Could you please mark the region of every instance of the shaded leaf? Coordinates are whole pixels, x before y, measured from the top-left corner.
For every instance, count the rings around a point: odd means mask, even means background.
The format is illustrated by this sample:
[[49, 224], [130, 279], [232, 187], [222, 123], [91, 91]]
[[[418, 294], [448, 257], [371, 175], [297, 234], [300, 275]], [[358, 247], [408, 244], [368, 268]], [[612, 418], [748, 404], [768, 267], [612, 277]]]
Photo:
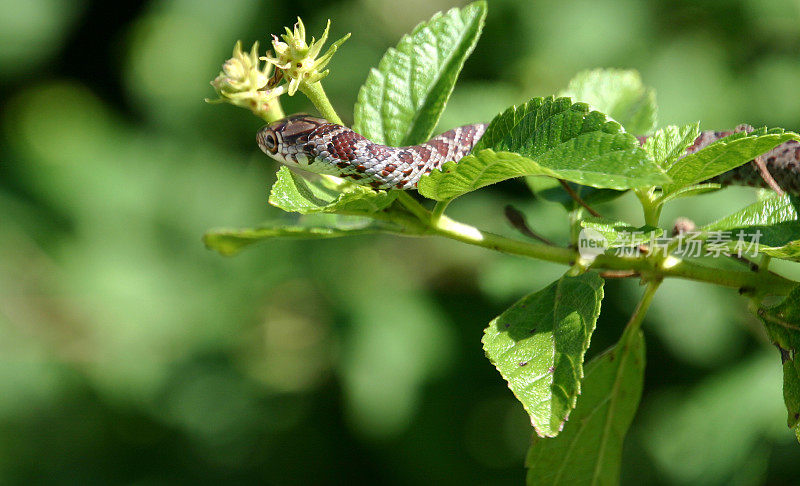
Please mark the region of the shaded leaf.
[[367, 187], [350, 184], [344, 184], [336, 186], [323, 178], [316, 180], [307, 180], [293, 172], [285, 166], [281, 166], [277, 174], [277, 180], [272, 187], [269, 199], [270, 204], [286, 211], [297, 212], [302, 214], [323, 213], [337, 213], [357, 215], [366, 215], [379, 211], [392, 203], [397, 196], [396, 191], [376, 191]]
[[265, 225], [253, 228], [223, 229], [214, 229], [207, 232], [203, 237], [206, 247], [227, 256], [236, 254], [246, 247], [265, 240], [280, 238], [307, 239], [322, 239], [373, 233], [386, 230], [387, 225], [360, 218], [355, 218], [361, 220], [357, 222], [351, 221], [336, 225], [317, 225], [313, 224], [285, 225]]
[[673, 182], [663, 186], [664, 195], [670, 194], [684, 187], [701, 182], [744, 164], [758, 156], [789, 140], [800, 140], [797, 134], [779, 129], [770, 129], [763, 128], [750, 132], [740, 132], [734, 133], [711, 144], [699, 151], [679, 159], [666, 170]]
[[586, 374], [580, 399], [565, 429], [557, 438], [534, 437], [526, 458], [527, 485], [618, 485], [623, 442], [637, 409], [642, 392], [645, 362], [645, 351], [643, 335], [639, 330], [632, 332], [626, 330], [616, 346], [596, 357], [586, 366]]
[[783, 368], [784, 383], [783, 387], [784, 399], [787, 409], [788, 416], [787, 421], [788, 426], [793, 429], [800, 440], [800, 357], [798, 353], [800, 349], [800, 286], [793, 289], [779, 305], [766, 308], [760, 308], [758, 313], [764, 323], [771, 341], [780, 350]]
[[575, 100], [587, 103], [594, 109], [607, 114], [624, 126], [629, 133], [638, 134], [647, 134], [655, 127], [657, 110], [654, 90], [643, 85], [640, 74], [633, 70], [595, 69], [580, 73], [571, 80], [566, 90], [561, 94]]
[[377, 67], [371, 70], [365, 83], [360, 90], [355, 108], [353, 129], [374, 142], [394, 146], [414, 145], [428, 140], [436, 126], [458, 76], [466, 59], [473, 50], [482, 30], [487, 9], [485, 1], [477, 1], [463, 8], [454, 8], [443, 14], [438, 12], [431, 19], [416, 26], [412, 32], [401, 39], [396, 48], [389, 48]]
[[558, 434], [572, 409], [580, 392], [583, 375], [583, 359], [598, 317], [603, 293], [603, 280], [593, 271], [574, 277], [563, 277], [542, 290], [526, 296], [492, 321], [486, 329], [482, 340], [486, 354], [507, 382], [530, 416], [532, 423], [538, 435], [552, 437]]

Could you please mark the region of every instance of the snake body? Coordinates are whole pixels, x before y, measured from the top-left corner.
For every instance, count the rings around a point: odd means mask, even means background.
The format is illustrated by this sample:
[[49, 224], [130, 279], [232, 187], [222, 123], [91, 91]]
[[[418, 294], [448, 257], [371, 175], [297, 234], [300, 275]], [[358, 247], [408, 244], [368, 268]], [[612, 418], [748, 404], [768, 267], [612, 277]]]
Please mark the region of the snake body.
[[457, 161], [469, 153], [486, 130], [486, 124], [473, 124], [452, 129], [419, 145], [403, 147], [392, 147], [374, 143], [347, 127], [331, 123], [324, 119], [305, 115], [295, 115], [273, 123], [258, 132], [257, 141], [262, 151], [283, 164], [316, 173], [334, 175], [362, 185], [368, 185], [375, 189], [415, 189], [421, 176], [430, 172], [448, 161]]
[[[372, 142], [349, 128], [307, 115], [293, 115], [262, 128], [257, 135], [257, 143], [263, 152], [285, 165], [316, 173], [338, 176], [375, 189], [415, 189], [421, 176], [441, 167], [445, 161], [458, 161], [470, 152], [486, 130], [487, 124], [474, 124], [457, 127], [418, 145], [402, 147], [391, 147]], [[800, 142], [787, 141], [761, 156], [765, 166], [779, 186], [789, 194], [800, 195]], [[706, 181], [727, 185], [743, 185], [769, 188], [754, 161], [743, 165]], [[741, 125], [732, 131], [703, 131], [686, 151], [686, 155], [694, 153], [720, 139], [737, 132], [754, 130], [748, 125]], [[638, 137], [642, 144], [647, 137]]]

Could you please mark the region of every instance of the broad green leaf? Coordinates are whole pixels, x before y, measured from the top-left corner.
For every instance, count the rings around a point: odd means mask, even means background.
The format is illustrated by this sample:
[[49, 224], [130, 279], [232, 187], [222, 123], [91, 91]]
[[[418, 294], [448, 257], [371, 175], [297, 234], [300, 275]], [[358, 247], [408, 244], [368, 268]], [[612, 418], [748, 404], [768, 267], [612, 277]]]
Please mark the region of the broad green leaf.
[[202, 237], [206, 247], [227, 256], [236, 254], [246, 247], [265, 240], [281, 238], [308, 239], [322, 239], [373, 233], [386, 230], [390, 227], [384, 223], [380, 223], [364, 218], [357, 218], [358, 222], [346, 222], [336, 225], [319, 225], [309, 224], [287, 225], [265, 225], [254, 228], [224, 229], [215, 229], [209, 231]]
[[277, 180], [272, 187], [269, 199], [270, 204], [286, 211], [304, 214], [323, 213], [336, 213], [356, 215], [368, 215], [387, 207], [397, 196], [396, 191], [375, 191], [368, 187], [346, 184], [336, 187], [325, 179], [311, 181], [303, 178], [282, 165], [277, 174]]
[[701, 182], [744, 164], [758, 156], [789, 140], [800, 140], [800, 135], [780, 129], [770, 129], [763, 128], [750, 132], [738, 132], [715, 142], [699, 151], [679, 159], [666, 170], [673, 182], [662, 187], [665, 195], [672, 193], [684, 187]]
[[574, 277], [563, 277], [542, 290], [526, 296], [492, 321], [486, 329], [482, 340], [486, 354], [507, 382], [530, 416], [532, 425], [540, 436], [552, 437], [558, 434], [574, 406], [581, 389], [583, 374], [583, 358], [599, 315], [603, 291], [603, 280], [593, 271]]
[[647, 226], [635, 227], [624, 222], [605, 218], [588, 217], [580, 221], [581, 227], [597, 230], [606, 240], [607, 247], [632, 246], [642, 244], [650, 241], [663, 235], [663, 229], [651, 226]]
[[[519, 157], [507, 157], [508, 162], [500, 161], [493, 157], [475, 157], [444, 168], [444, 175], [435, 171], [420, 180], [421, 193], [429, 197], [445, 192], [452, 198], [490, 184], [525, 175], [548, 175], [541, 170], [546, 169], [559, 178], [585, 185], [614, 189], [624, 189], [663, 184], [669, 181], [668, 177], [647, 155], [636, 138], [623, 132], [619, 124], [609, 120], [601, 112], [590, 112], [585, 103], [574, 104], [567, 98], [533, 98], [521, 107], [512, 107], [496, 117], [474, 149], [476, 154], [488, 148], [496, 152], [515, 152], [533, 162], [522, 163]], [[446, 191], [437, 189], [440, 184], [448, 186]]]
[[678, 159], [686, 154], [686, 149], [690, 147], [699, 135], [699, 123], [679, 127], [671, 125], [658, 130], [655, 133], [648, 137], [643, 146], [645, 150], [662, 168], [669, 169], [674, 163]]
[[754, 203], [735, 213], [701, 228], [705, 237], [714, 232], [730, 232], [731, 241], [728, 248], [734, 249], [736, 245], [747, 243], [749, 248], [765, 254], [778, 258], [800, 261], [800, 223], [798, 216], [799, 199], [788, 196], [774, 196]]
[[759, 309], [758, 313], [765, 325], [768, 334], [772, 342], [780, 350], [783, 368], [784, 378], [783, 394], [788, 414], [787, 425], [794, 430], [800, 441], [800, 354], [800, 302], [800, 286], [798, 286], [778, 305], [771, 307]]
[[687, 186], [658, 199], [656, 203], [659, 205], [663, 205], [670, 201], [686, 197], [690, 197], [716, 191], [724, 187], [720, 184], [716, 183], [704, 183], [700, 184]]
[[640, 74], [633, 70], [597, 69], [582, 72], [575, 76], [570, 82], [566, 91], [561, 95], [570, 97], [575, 100], [587, 103], [595, 110], [605, 113], [624, 126], [629, 133], [638, 134], [647, 134], [655, 127], [657, 110], [654, 90], [643, 85]]
[[553, 177], [558, 176], [555, 172], [541, 166], [531, 159], [512, 152], [496, 152], [490, 149], [483, 149], [462, 158], [458, 163], [452, 162], [445, 163], [440, 170], [433, 171], [427, 176], [421, 178], [418, 184], [418, 190], [423, 196], [439, 201], [452, 199], [463, 194], [500, 181], [523, 175], [545, 175]]
[[466, 59], [472, 51], [480, 35], [485, 19], [487, 8], [485, 1], [481, 0], [461, 8], [454, 8], [443, 14], [439, 12], [429, 20], [418, 25], [412, 32], [401, 39], [396, 48], [389, 48], [377, 67], [371, 70], [365, 83], [360, 90], [355, 108], [353, 129], [374, 142], [394, 146], [414, 145], [428, 140], [436, 126]]
[[643, 334], [638, 330], [634, 332], [626, 332], [615, 347], [594, 358], [587, 366], [581, 396], [568, 424], [560, 435], [554, 438], [534, 437], [526, 459], [527, 485], [604, 485], [613, 486], [618, 484], [624, 438], [637, 410], [642, 391], [645, 363], [645, 351]]

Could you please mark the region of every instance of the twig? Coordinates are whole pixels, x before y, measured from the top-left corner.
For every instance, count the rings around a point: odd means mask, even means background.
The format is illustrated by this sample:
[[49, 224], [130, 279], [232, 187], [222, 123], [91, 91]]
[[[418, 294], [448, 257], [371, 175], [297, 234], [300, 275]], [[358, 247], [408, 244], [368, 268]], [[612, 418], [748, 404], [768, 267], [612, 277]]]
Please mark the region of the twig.
[[784, 192], [782, 189], [777, 183], [771, 174], [768, 170], [764, 161], [760, 155], [754, 158], [753, 162], [758, 169], [762, 178], [767, 184], [771, 188], [780, 196], [784, 196]]
[[598, 217], [602, 217], [601, 214], [596, 211], [592, 208], [571, 188], [567, 182], [561, 179], [558, 179], [562, 186], [565, 190], [576, 202], [582, 206], [593, 216]]
[[641, 275], [639, 272], [630, 270], [630, 271], [611, 271], [607, 271], [599, 272], [599, 275], [604, 278], [625, 278], [640, 277]]

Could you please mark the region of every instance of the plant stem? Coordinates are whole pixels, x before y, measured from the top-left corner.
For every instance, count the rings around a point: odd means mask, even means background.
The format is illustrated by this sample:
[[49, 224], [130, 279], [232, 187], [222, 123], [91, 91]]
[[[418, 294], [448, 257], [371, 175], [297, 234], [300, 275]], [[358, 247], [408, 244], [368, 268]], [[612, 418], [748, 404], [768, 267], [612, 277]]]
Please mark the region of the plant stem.
[[642, 297], [632, 315], [626, 327], [620, 340], [621, 344], [625, 342], [639, 330], [657, 289], [661, 283], [661, 279], [656, 279], [649, 282]]
[[404, 191], [400, 191], [398, 195], [397, 199], [407, 210], [413, 214], [422, 222], [427, 225], [430, 221], [431, 217], [431, 213], [408, 193]]
[[658, 198], [654, 196], [652, 191], [645, 192], [639, 191], [634, 191], [642, 206], [644, 214], [645, 224], [649, 226], [658, 227], [661, 211], [663, 206], [658, 202]]
[[492, 233], [482, 231], [472, 226], [454, 220], [442, 214], [437, 221], [433, 222], [428, 231], [432, 234], [506, 253], [526, 256], [569, 265], [577, 260], [577, 253], [569, 249], [541, 244], [524, 242], [508, 238]]
[[267, 110], [259, 110], [255, 112], [260, 118], [264, 119], [267, 123], [271, 123], [275, 121], [279, 120], [285, 117], [285, 114], [282, 108], [279, 97], [276, 97], [267, 102]]
[[603, 216], [596, 211], [585, 202], [578, 194], [575, 190], [573, 190], [569, 183], [562, 179], [557, 179], [565, 190], [572, 199], [587, 210], [592, 216], [600, 218]]
[[[777, 274], [734, 270], [704, 266], [672, 256], [655, 260], [641, 257], [624, 257], [613, 255], [602, 254], [597, 256], [589, 268], [599, 270], [633, 271], [644, 279], [650, 281], [671, 277], [705, 282], [738, 289], [743, 293], [755, 291], [780, 295], [785, 295], [798, 284]], [[484, 231], [442, 215], [438, 221], [431, 221], [426, 233], [451, 239], [501, 252], [534, 258], [572, 266], [579, 260], [579, 255], [575, 250], [536, 243], [516, 240]]]
[[446, 200], [442, 201], [439, 201], [436, 203], [432, 212], [431, 218], [434, 224], [443, 216], [444, 212], [451, 201], [452, 200]]
[[299, 90], [309, 98], [323, 117], [331, 123], [342, 125], [343, 123], [330, 102], [320, 82], [319, 81], [314, 83], [308, 84], [304, 82], [299, 84]]

